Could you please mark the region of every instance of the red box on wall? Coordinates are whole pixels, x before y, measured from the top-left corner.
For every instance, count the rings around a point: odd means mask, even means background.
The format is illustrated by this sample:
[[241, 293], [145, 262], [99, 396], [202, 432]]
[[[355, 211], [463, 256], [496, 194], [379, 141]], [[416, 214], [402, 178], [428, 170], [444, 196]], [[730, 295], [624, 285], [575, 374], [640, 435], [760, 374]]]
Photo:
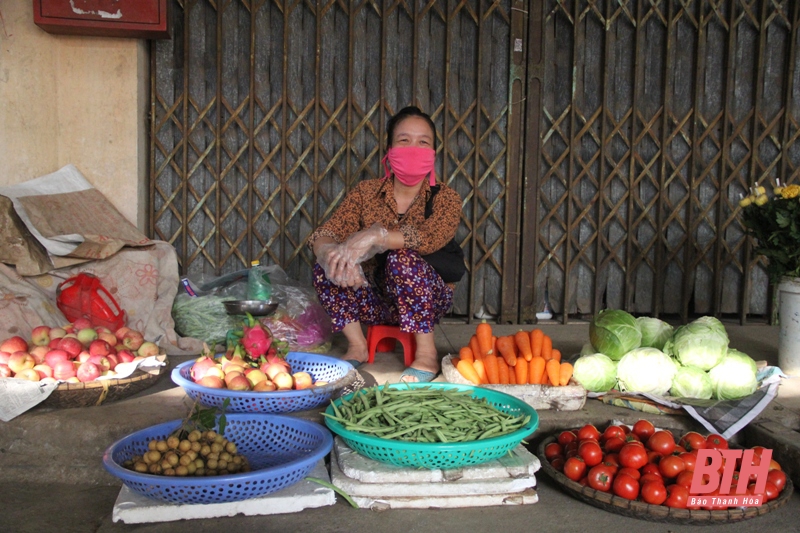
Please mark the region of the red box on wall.
[[50, 33], [110, 37], [125, 37], [147, 39], [170, 39], [169, 26], [168, 5], [171, 0], [33, 0], [35, 25]]

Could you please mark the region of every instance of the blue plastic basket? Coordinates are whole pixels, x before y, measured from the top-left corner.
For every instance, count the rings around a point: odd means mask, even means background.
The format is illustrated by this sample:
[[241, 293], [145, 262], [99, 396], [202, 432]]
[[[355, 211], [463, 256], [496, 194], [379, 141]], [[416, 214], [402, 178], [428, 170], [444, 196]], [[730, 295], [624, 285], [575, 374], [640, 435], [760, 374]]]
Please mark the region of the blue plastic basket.
[[240, 413], [285, 413], [301, 411], [316, 408], [327, 403], [335, 392], [342, 388], [343, 384], [337, 382], [346, 376], [349, 371], [353, 369], [352, 365], [340, 359], [312, 353], [290, 352], [285, 356], [293, 372], [308, 372], [315, 381], [328, 381], [327, 385], [305, 389], [268, 392], [236, 391], [203, 387], [192, 381], [190, 373], [194, 361], [185, 362], [173, 369], [171, 376], [173, 382], [182, 387], [188, 396], [207, 407], [222, 407], [226, 398], [231, 400], [225, 412]]
[[147, 451], [149, 441], [165, 439], [182, 424], [182, 420], [167, 422], [134, 433], [112, 444], [103, 455], [104, 466], [113, 475], [121, 479], [126, 486], [139, 494], [165, 502], [185, 504], [201, 504], [239, 501], [279, 491], [303, 479], [319, 460], [325, 457], [331, 450], [333, 441], [331, 434], [320, 424], [288, 416], [255, 414], [226, 414], [225, 438], [236, 444], [238, 452], [246, 458], [251, 468], [251, 472], [207, 477], [176, 477], [139, 473], [122, 467], [123, 462]]

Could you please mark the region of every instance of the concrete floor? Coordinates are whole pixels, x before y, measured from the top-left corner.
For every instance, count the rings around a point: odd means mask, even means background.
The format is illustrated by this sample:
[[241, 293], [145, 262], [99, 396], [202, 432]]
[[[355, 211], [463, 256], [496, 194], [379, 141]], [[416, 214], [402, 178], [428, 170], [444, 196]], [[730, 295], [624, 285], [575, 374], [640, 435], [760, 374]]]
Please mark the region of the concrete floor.
[[[335, 506], [307, 510], [297, 514], [209, 519], [142, 525], [113, 524], [110, 516], [121, 484], [104, 472], [100, 464], [101, 451], [120, 436], [162, 421], [186, 415], [185, 395], [164, 377], [156, 385], [133, 398], [98, 407], [60, 410], [37, 408], [0, 427], [0, 531], [21, 532], [168, 532], [269, 531], [360, 532], [395, 531], [407, 533], [419, 531], [462, 532], [467, 528], [473, 531], [575, 531], [643, 530], [669, 532], [707, 531], [748, 532], [756, 528], [765, 531], [800, 531], [796, 517], [800, 510], [800, 496], [795, 494], [783, 508], [756, 519], [711, 528], [646, 522], [599, 510], [562, 493], [544, 474], [537, 476], [540, 502], [532, 505], [446, 510], [396, 510], [379, 512], [352, 509], [340, 499]], [[532, 442], [556, 429], [591, 422], [600, 424], [615, 418], [631, 423], [641, 417], [637, 412], [589, 400], [583, 410], [571, 412], [540, 411], [541, 425]], [[732, 346], [774, 365], [777, 361], [777, 328], [763, 325], [741, 326], [727, 323]], [[778, 400], [768, 407], [764, 415], [778, 417], [787, 425], [800, 425], [800, 380], [793, 379], [782, 382]], [[588, 337], [587, 323], [565, 325], [551, 324], [542, 327], [564, 354], [577, 353]], [[375, 364], [362, 366], [361, 373], [368, 382], [381, 383], [394, 380], [403, 369], [401, 353], [377, 355]], [[467, 342], [475, 327], [461, 324], [443, 324], [436, 339], [441, 355], [456, 351]], [[663, 417], [672, 427], [697, 428], [691, 417]], [[332, 353], [340, 356], [344, 351], [343, 338], [336, 336]], [[495, 326], [496, 333], [507, 334], [517, 330], [519, 326]], [[186, 359], [173, 357], [173, 365]]]

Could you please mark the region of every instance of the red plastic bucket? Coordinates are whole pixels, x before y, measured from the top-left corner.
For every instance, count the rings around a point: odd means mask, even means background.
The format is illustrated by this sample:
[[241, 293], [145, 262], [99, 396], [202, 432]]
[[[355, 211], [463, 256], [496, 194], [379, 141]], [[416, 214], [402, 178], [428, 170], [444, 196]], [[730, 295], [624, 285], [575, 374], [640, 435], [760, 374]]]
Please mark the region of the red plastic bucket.
[[56, 293], [57, 299], [57, 306], [69, 321], [73, 322], [79, 318], [84, 318], [89, 320], [93, 326], [104, 326], [113, 332], [125, 325], [125, 314], [116, 301], [96, 276], [86, 273], [81, 273], [64, 281], [58, 285]]

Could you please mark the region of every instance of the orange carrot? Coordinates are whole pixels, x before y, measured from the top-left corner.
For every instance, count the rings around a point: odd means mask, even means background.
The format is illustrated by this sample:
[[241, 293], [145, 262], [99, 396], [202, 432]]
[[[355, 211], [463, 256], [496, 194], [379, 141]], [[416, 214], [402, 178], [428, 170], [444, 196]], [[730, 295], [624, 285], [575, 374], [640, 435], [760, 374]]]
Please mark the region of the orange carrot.
[[542, 341], [542, 345], [541, 356], [547, 361], [552, 358], [552, 339], [548, 336], [544, 334]]
[[560, 382], [560, 362], [551, 359], [546, 362], [546, 371], [548, 378], [549, 384], [556, 386], [558, 386]]
[[520, 354], [524, 357], [526, 361], [530, 361], [533, 356], [532, 354], [529, 335], [521, 330], [514, 334], [514, 338], [515, 344]]
[[516, 382], [518, 384], [528, 384], [528, 365], [523, 357], [519, 357], [517, 363], [514, 368], [515, 372]]
[[460, 374], [466, 379], [475, 385], [479, 385], [481, 382], [480, 377], [472, 363], [464, 360], [460, 360], [458, 364], [457, 368]]
[[551, 355], [551, 359], [554, 359], [560, 362], [561, 360], [562, 355], [559, 349], [552, 349]]
[[471, 335], [469, 346], [473, 353], [474, 360], [480, 360], [483, 358], [483, 354], [480, 350], [478, 342], [476, 335]]
[[490, 325], [487, 322], [483, 321], [477, 325], [475, 334], [477, 338], [479, 348], [482, 356], [489, 354], [493, 354], [492, 345], [492, 330]]
[[498, 354], [497, 349], [497, 345], [496, 347], [497, 341], [497, 337], [494, 335], [493, 334], [491, 338], [492, 340], [492, 352], [495, 356], [496, 355]]
[[458, 357], [452, 357], [451, 360], [452, 365], [457, 368], [458, 364], [460, 360]]
[[573, 372], [573, 365], [568, 362], [564, 362], [560, 364], [559, 385], [564, 386], [568, 384]]
[[542, 384], [542, 376], [545, 370], [545, 360], [541, 357], [533, 357], [529, 363], [529, 369], [528, 384]]
[[459, 358], [463, 360], [466, 360], [470, 362], [474, 361], [474, 355], [471, 348], [467, 347], [462, 347], [459, 352]]
[[530, 342], [532, 357], [542, 356], [542, 343], [544, 335], [543, 331], [539, 329], [535, 329], [530, 332]]
[[498, 365], [499, 383], [502, 384], [509, 384], [509, 367], [504, 358], [502, 357], [496, 357]]
[[497, 349], [499, 353], [506, 362], [508, 366], [515, 366], [517, 361], [517, 356], [515, 350], [514, 339], [510, 336], [504, 336], [497, 339]]
[[510, 367], [507, 368], [509, 368], [508, 375], [508, 384], [512, 385], [517, 384], [516, 381], [516, 372], [514, 368]]
[[478, 375], [480, 379], [480, 384], [487, 384], [488, 382], [487, 376], [485, 368], [484, 361], [482, 360], [477, 360], [473, 362], [473, 366]]
[[499, 384], [499, 370], [498, 366], [497, 357], [489, 353], [483, 360], [487, 377], [489, 384]]

